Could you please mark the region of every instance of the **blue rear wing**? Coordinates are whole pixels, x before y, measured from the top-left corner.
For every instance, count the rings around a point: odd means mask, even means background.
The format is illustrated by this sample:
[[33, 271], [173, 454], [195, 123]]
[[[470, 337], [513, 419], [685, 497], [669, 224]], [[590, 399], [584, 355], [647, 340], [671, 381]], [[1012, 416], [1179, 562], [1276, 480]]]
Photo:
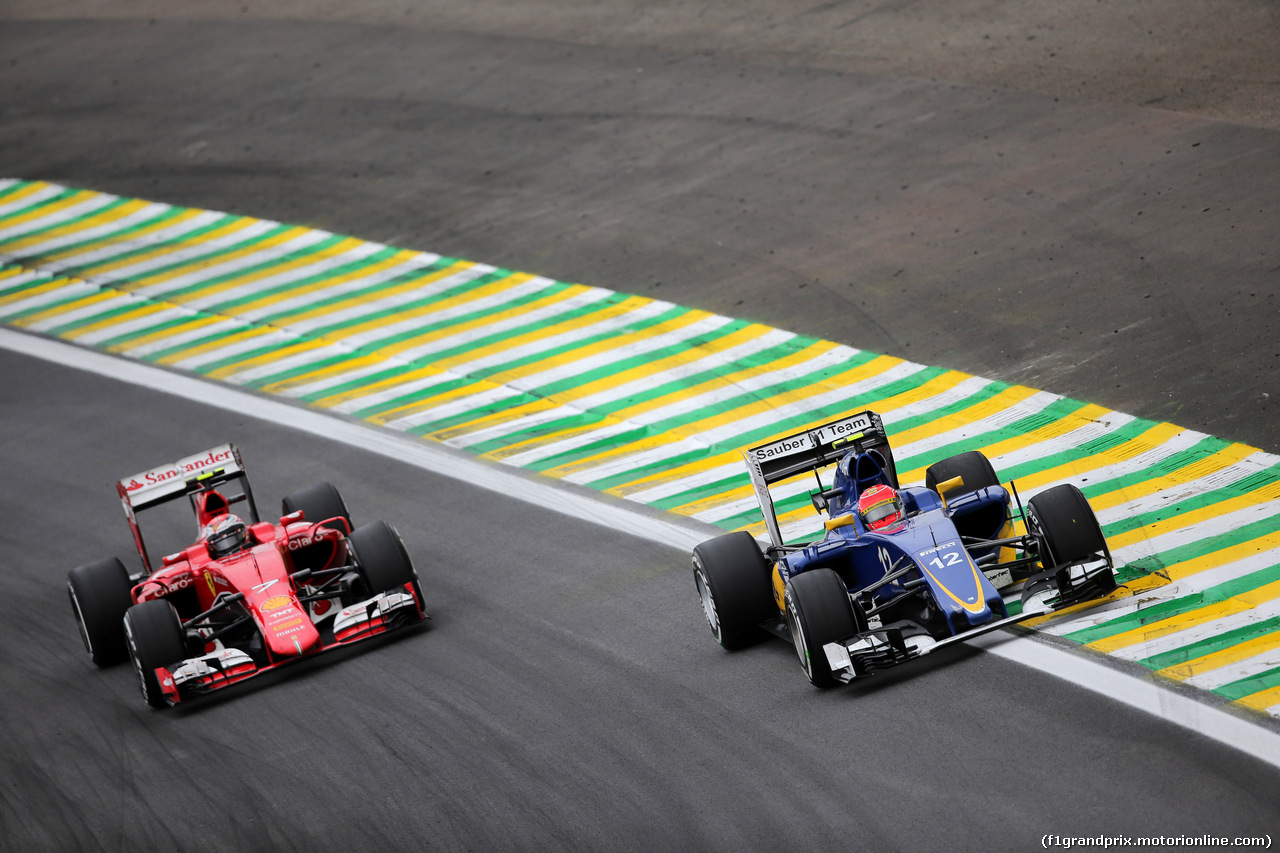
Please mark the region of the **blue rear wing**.
[[772, 498], [767, 486], [807, 471], [817, 472], [840, 461], [843, 456], [853, 450], [860, 452], [876, 450], [884, 461], [884, 472], [892, 484], [897, 484], [897, 476], [889, 443], [880, 415], [869, 410], [841, 418], [743, 451], [749, 473], [771, 540], [776, 547], [783, 547], [783, 543]]

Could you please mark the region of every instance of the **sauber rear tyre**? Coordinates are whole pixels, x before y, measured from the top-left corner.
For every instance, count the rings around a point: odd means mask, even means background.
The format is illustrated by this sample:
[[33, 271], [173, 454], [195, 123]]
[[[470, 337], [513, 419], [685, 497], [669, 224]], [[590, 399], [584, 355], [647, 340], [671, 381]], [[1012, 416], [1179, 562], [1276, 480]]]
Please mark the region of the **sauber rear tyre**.
[[124, 661], [128, 655], [122, 618], [132, 603], [131, 593], [132, 583], [126, 569], [118, 559], [111, 558], [75, 568], [68, 575], [68, 594], [82, 640], [93, 662], [100, 667], [106, 667]]
[[777, 616], [777, 609], [773, 601], [769, 574], [770, 566], [753, 537], [743, 530], [711, 539], [696, 546], [693, 552], [693, 569], [695, 582], [708, 623], [717, 640], [725, 649], [732, 650], [751, 645], [765, 636], [759, 627], [761, 622]]
[[937, 491], [937, 485], [960, 476], [963, 481], [963, 492], [967, 493], [991, 486], [1000, 485], [1000, 481], [990, 461], [979, 451], [968, 451], [948, 458], [929, 466], [926, 471], [925, 487], [931, 490]]
[[177, 612], [168, 600], [155, 599], [130, 607], [123, 620], [126, 640], [144, 700], [153, 707], [162, 708], [167, 704], [155, 673], [156, 667], [169, 666], [185, 659], [187, 655], [184, 632]]
[[305, 521], [315, 523], [338, 517], [346, 521], [348, 528], [342, 532], [349, 532], [351, 528], [351, 519], [350, 514], [338, 490], [331, 484], [326, 482], [292, 493], [282, 499], [282, 516], [301, 510], [304, 514]]
[[371, 595], [393, 591], [402, 591], [406, 583], [412, 583], [418, 598], [422, 603], [421, 589], [416, 571], [399, 535], [393, 526], [385, 521], [378, 521], [354, 530], [349, 537], [349, 544], [353, 552], [356, 565]]
[[1096, 554], [1109, 554], [1108, 546], [1092, 509], [1081, 491], [1073, 484], [1060, 484], [1036, 495], [1028, 501], [1029, 531], [1039, 540], [1041, 564], [1045, 570], [1079, 560], [1089, 559]]
[[816, 569], [793, 576], [787, 583], [785, 598], [786, 609], [785, 618], [801, 665], [812, 684], [820, 688], [831, 687], [838, 683], [822, 647], [828, 643], [843, 640], [859, 632], [858, 621], [844, 581], [832, 569]]

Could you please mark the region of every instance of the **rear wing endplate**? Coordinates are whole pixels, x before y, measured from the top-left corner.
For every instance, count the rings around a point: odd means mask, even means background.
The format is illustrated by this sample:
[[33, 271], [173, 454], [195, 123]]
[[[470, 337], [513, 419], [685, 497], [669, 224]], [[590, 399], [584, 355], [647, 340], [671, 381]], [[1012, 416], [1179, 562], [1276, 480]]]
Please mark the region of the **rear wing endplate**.
[[159, 466], [122, 479], [116, 485], [146, 572], [150, 574], [152, 569], [137, 519], [137, 512], [235, 480], [242, 482], [243, 494], [234, 497], [247, 501], [249, 521], [258, 521], [257, 510], [238, 449], [228, 443], [165, 465]]
[[807, 471], [815, 471], [836, 463], [852, 449], [861, 452], [876, 449], [885, 460], [886, 475], [896, 484], [897, 477], [889, 444], [880, 415], [871, 411], [864, 411], [743, 451], [749, 474], [774, 546], [784, 546], [768, 485]]

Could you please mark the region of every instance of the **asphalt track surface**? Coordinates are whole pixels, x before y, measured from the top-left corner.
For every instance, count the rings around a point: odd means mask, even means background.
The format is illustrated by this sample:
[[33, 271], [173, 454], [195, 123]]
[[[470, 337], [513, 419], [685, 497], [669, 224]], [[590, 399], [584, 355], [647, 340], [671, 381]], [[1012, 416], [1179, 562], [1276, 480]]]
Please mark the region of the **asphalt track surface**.
[[[684, 555], [274, 426], [7, 353], [0, 354], [0, 451], [3, 467], [0, 665], [4, 667], [0, 843], [15, 849], [780, 849], [1030, 849], [1045, 835], [1275, 834], [1277, 771], [1178, 728], [992, 656], [962, 650], [845, 691], [813, 692], [781, 643], [722, 655], [702, 623]], [[1275, 131], [1178, 114], [912, 78], [843, 73], [711, 55], [331, 21], [5, 20], [0, 30], [0, 173], [294, 222], [664, 298], [913, 359], [1029, 384], [1275, 450], [1276, 231], [1280, 178]], [[322, 479], [337, 483], [359, 519], [395, 522], [422, 568], [435, 626], [299, 668], [195, 709], [155, 713], [143, 706], [127, 670], [96, 671], [83, 658], [64, 596], [65, 569], [131, 547], [110, 486], [119, 476], [230, 439], [244, 448], [261, 504]]]
[[[729, 656], [714, 646], [701, 619], [685, 555], [275, 425], [11, 353], [3, 383], [3, 468], [25, 493], [4, 496], [6, 555], [0, 659], [5, 661], [3, 760], [5, 836], [12, 849], [443, 849], [506, 850], [776, 849], [796, 842], [810, 849], [1029, 849], [1045, 834], [1252, 834], [1270, 832], [1280, 801], [1276, 769], [1044, 674], [964, 649], [846, 690], [818, 692], [804, 682], [789, 647], [776, 642]], [[108, 485], [122, 465], [132, 471], [229, 437], [242, 446], [263, 509], [286, 492], [324, 479], [339, 485], [358, 523], [384, 517], [402, 530], [427, 588], [434, 624], [297, 667], [192, 707], [157, 713], [143, 705], [128, 667], [95, 670], [85, 659], [65, 601], [63, 567], [112, 554], [127, 556], [131, 542]], [[52, 386], [82, 402], [68, 413], [45, 391]]]

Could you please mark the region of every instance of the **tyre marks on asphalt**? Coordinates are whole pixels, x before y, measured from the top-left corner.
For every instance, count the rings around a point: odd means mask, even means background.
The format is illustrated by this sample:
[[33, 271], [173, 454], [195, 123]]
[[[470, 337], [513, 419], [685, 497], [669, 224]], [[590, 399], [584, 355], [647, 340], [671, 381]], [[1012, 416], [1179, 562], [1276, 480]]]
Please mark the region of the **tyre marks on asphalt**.
[[[1127, 660], [1249, 708], [1280, 715], [1280, 456], [1045, 392], [924, 365], [664, 302], [295, 226], [22, 180], [0, 180], [0, 321], [22, 328], [305, 402], [730, 529], [763, 532], [739, 449], [864, 406], [884, 414], [904, 482], [920, 482], [927, 464], [963, 450], [983, 448], [1003, 477], [1017, 479], [1023, 500], [1060, 481], [1079, 484], [1097, 511], [1127, 583], [1109, 602], [1036, 620], [1039, 629]], [[786, 535], [797, 539], [816, 532], [807, 479], [781, 486], [777, 507]]]

